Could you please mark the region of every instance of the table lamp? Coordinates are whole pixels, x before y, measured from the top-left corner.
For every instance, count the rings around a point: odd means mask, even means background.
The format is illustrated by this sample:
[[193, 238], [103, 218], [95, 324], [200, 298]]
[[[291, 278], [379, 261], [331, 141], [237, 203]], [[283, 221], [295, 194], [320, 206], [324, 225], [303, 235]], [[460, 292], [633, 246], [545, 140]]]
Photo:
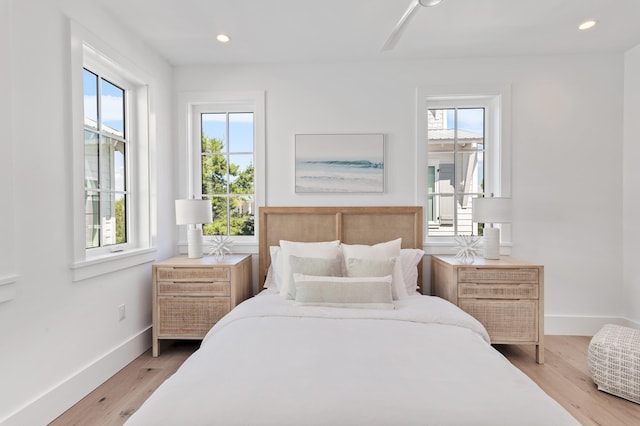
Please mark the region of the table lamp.
[[484, 258], [489, 259], [500, 259], [500, 229], [492, 226], [496, 223], [511, 223], [511, 199], [500, 197], [486, 197], [482, 198], [474, 198], [472, 202], [472, 222], [489, 224], [489, 227], [485, 226], [483, 231], [484, 253]]
[[187, 225], [188, 258], [201, 258], [203, 254], [203, 239], [202, 229], [198, 225], [212, 222], [212, 204], [210, 200], [193, 199], [175, 200], [176, 220], [176, 225]]

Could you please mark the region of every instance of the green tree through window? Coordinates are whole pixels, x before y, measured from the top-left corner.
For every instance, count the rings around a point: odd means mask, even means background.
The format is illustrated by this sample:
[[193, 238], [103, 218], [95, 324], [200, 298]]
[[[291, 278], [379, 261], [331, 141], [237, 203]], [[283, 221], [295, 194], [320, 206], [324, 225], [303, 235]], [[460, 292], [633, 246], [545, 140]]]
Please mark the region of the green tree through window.
[[[229, 235], [233, 236], [248, 235], [254, 235], [254, 175], [253, 152], [253, 122], [247, 120], [245, 116], [254, 114], [242, 113], [242, 120], [234, 119], [234, 113], [207, 113], [202, 115], [201, 151], [202, 191], [202, 199], [211, 199], [213, 208], [213, 223], [203, 225], [203, 235]], [[252, 141], [234, 142], [233, 137], [246, 139], [250, 137]], [[240, 130], [234, 131], [234, 122]], [[231, 135], [231, 143], [225, 142]], [[216, 133], [219, 137], [209, 136]], [[215, 124], [207, 126], [206, 122]]]

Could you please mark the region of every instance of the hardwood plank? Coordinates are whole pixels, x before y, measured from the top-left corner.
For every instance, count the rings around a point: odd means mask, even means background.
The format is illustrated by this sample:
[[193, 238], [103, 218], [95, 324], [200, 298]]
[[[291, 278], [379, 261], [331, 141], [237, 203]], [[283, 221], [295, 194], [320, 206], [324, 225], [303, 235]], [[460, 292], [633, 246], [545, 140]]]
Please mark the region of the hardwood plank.
[[160, 385], [177, 370], [180, 365], [199, 347], [199, 341], [186, 341], [182, 340], [173, 342], [160, 357], [152, 358], [151, 349], [136, 359], [52, 422], [51, 426], [93, 425], [116, 426], [122, 425]]
[[535, 364], [535, 350], [533, 346], [519, 345], [501, 345], [495, 347], [517, 367], [530, 377], [546, 392], [570, 412], [579, 421], [585, 425], [621, 425], [640, 424], [640, 405], [612, 395], [599, 391], [588, 373], [587, 354], [590, 337], [584, 336], [545, 336], [545, 365]]

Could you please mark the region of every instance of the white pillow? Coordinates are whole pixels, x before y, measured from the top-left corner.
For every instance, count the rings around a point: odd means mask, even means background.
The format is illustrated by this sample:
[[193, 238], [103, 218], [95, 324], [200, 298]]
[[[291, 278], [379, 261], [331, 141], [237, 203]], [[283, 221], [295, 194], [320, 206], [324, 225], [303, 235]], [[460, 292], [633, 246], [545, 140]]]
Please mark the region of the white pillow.
[[392, 276], [388, 275], [384, 277], [341, 277], [313, 276], [295, 273], [294, 278], [296, 289], [295, 304], [305, 306], [319, 306], [373, 309], [394, 309], [391, 287]]
[[278, 291], [281, 281], [281, 267], [279, 258], [280, 248], [279, 246], [271, 246], [269, 247], [271, 263], [268, 269], [263, 288], [270, 288]]
[[404, 281], [406, 286], [407, 292], [410, 295], [415, 293], [418, 289], [417, 278], [418, 280], [418, 273], [417, 266], [423, 259], [424, 251], [420, 249], [401, 249], [400, 254], [400, 262]]
[[[401, 249], [402, 238], [398, 238], [390, 241], [373, 245], [354, 245], [342, 244], [342, 250], [345, 261], [345, 269], [349, 277], [348, 260], [351, 258], [363, 259], [384, 260], [392, 258], [399, 258]], [[393, 296], [394, 300], [408, 296], [406, 287], [399, 262], [395, 262], [395, 266], [392, 274], [393, 278], [392, 284]]]
[[280, 295], [286, 298], [289, 291], [289, 286], [293, 285], [291, 277], [292, 274], [289, 260], [289, 256], [322, 258], [335, 259], [339, 254], [340, 240], [324, 242], [295, 242], [284, 240], [280, 240], [280, 246], [281, 250], [278, 256], [281, 260], [281, 280]]

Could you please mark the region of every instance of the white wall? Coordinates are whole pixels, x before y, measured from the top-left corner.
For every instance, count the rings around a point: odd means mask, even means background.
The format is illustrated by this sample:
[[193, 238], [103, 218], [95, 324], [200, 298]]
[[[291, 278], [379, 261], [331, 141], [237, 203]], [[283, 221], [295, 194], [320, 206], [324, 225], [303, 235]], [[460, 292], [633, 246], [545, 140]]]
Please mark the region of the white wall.
[[[201, 66], [177, 67], [174, 74], [176, 91], [265, 90], [267, 103], [267, 205], [403, 205], [416, 203], [415, 116], [415, 92], [417, 87], [435, 85], [467, 85], [474, 82], [503, 84], [510, 83], [512, 90], [512, 126], [514, 222], [513, 226], [514, 256], [545, 264], [547, 334], [593, 334], [602, 323], [622, 319], [622, 172], [623, 56], [619, 54], [597, 55], [522, 57], [392, 63], [294, 64], [213, 67]], [[298, 195], [294, 193], [294, 134], [304, 132], [382, 132], [386, 134], [386, 193], [381, 195]]]
[[624, 284], [623, 298], [627, 317], [635, 322], [635, 327], [640, 327], [640, 270], [637, 265], [640, 255], [640, 183], [640, 127], [640, 44], [626, 53], [625, 58], [624, 132], [623, 163], [623, 208], [624, 218], [623, 222]]
[[[2, 156], [0, 168], [11, 166], [15, 184], [7, 199], [2, 185], [2, 237], [0, 241], [0, 254], [4, 257], [8, 251], [14, 258], [9, 273], [2, 263], [0, 274], [17, 273], [15, 298], [0, 304], [0, 424], [45, 424], [150, 346], [151, 277], [149, 264], [78, 282], [72, 282], [71, 161], [70, 37], [67, 13], [152, 76], [150, 83], [152, 124], [157, 127], [158, 139], [153, 141], [153, 170], [161, 170], [153, 187], [153, 205], [163, 206], [153, 218], [160, 232], [156, 240], [158, 259], [172, 255], [175, 238], [172, 209], [175, 176], [169, 172], [174, 155], [170, 137], [172, 129], [171, 67], [98, 9], [86, 6], [82, 1], [58, 0], [10, 0], [10, 16], [6, 15], [8, 2], [2, 0], [0, 30], [3, 40], [0, 44], [0, 93], [4, 94], [10, 86], [10, 116], [5, 95], [0, 99], [2, 134]], [[15, 241], [5, 227], [5, 220], [11, 223], [11, 211], [15, 218]], [[119, 322], [117, 307], [126, 304], [127, 319]], [[9, 54], [4, 38], [9, 22], [11, 39]], [[12, 116], [12, 131], [6, 140], [7, 117]], [[4, 81], [7, 68], [10, 72], [11, 82]]]
[[[638, 278], [632, 267], [639, 250], [635, 217], [637, 200], [625, 204], [624, 231], [634, 232], [623, 238], [623, 200], [637, 199], [638, 171], [627, 163], [621, 172], [623, 149], [623, 99], [627, 106], [624, 153], [639, 159], [637, 141], [638, 85], [638, 48], [626, 55], [626, 83], [633, 92], [623, 95], [623, 55], [555, 56], [390, 63], [297, 64], [178, 68], [173, 75], [171, 67], [105, 14], [79, 0], [0, 0], [0, 125], [12, 131], [2, 135], [0, 243], [0, 281], [8, 275], [13, 299], [0, 303], [0, 424], [44, 424], [148, 347], [150, 318], [150, 264], [76, 283], [71, 281], [71, 148], [69, 25], [66, 13], [105, 40], [155, 78], [151, 86], [152, 124], [158, 129], [153, 151], [153, 215], [157, 233], [158, 260], [171, 255], [177, 236], [172, 210], [178, 179], [186, 173], [172, 161], [179, 156], [173, 140], [172, 84], [176, 92], [218, 90], [267, 91], [267, 205], [415, 205], [415, 89], [420, 86], [465, 84], [471, 82], [512, 83], [513, 193], [515, 205], [513, 232], [513, 255], [545, 264], [547, 333], [589, 334], [604, 321], [640, 318]], [[379, 195], [295, 195], [293, 181], [293, 135], [298, 132], [382, 132], [386, 134], [387, 193]], [[127, 305], [127, 319], [119, 323], [116, 306]], [[622, 248], [630, 249], [623, 278]]]
[[12, 128], [11, 111], [11, 68], [8, 60], [11, 50], [10, 38], [11, 34], [10, 5], [9, 0], [0, 0], [0, 7], [0, 130], [0, 190], [0, 194], [2, 206], [0, 210], [0, 236], [6, 243], [0, 245], [0, 304], [15, 297], [17, 280], [14, 257], [12, 249], [15, 236], [14, 230], [15, 226], [14, 220], [13, 197], [14, 192]]

